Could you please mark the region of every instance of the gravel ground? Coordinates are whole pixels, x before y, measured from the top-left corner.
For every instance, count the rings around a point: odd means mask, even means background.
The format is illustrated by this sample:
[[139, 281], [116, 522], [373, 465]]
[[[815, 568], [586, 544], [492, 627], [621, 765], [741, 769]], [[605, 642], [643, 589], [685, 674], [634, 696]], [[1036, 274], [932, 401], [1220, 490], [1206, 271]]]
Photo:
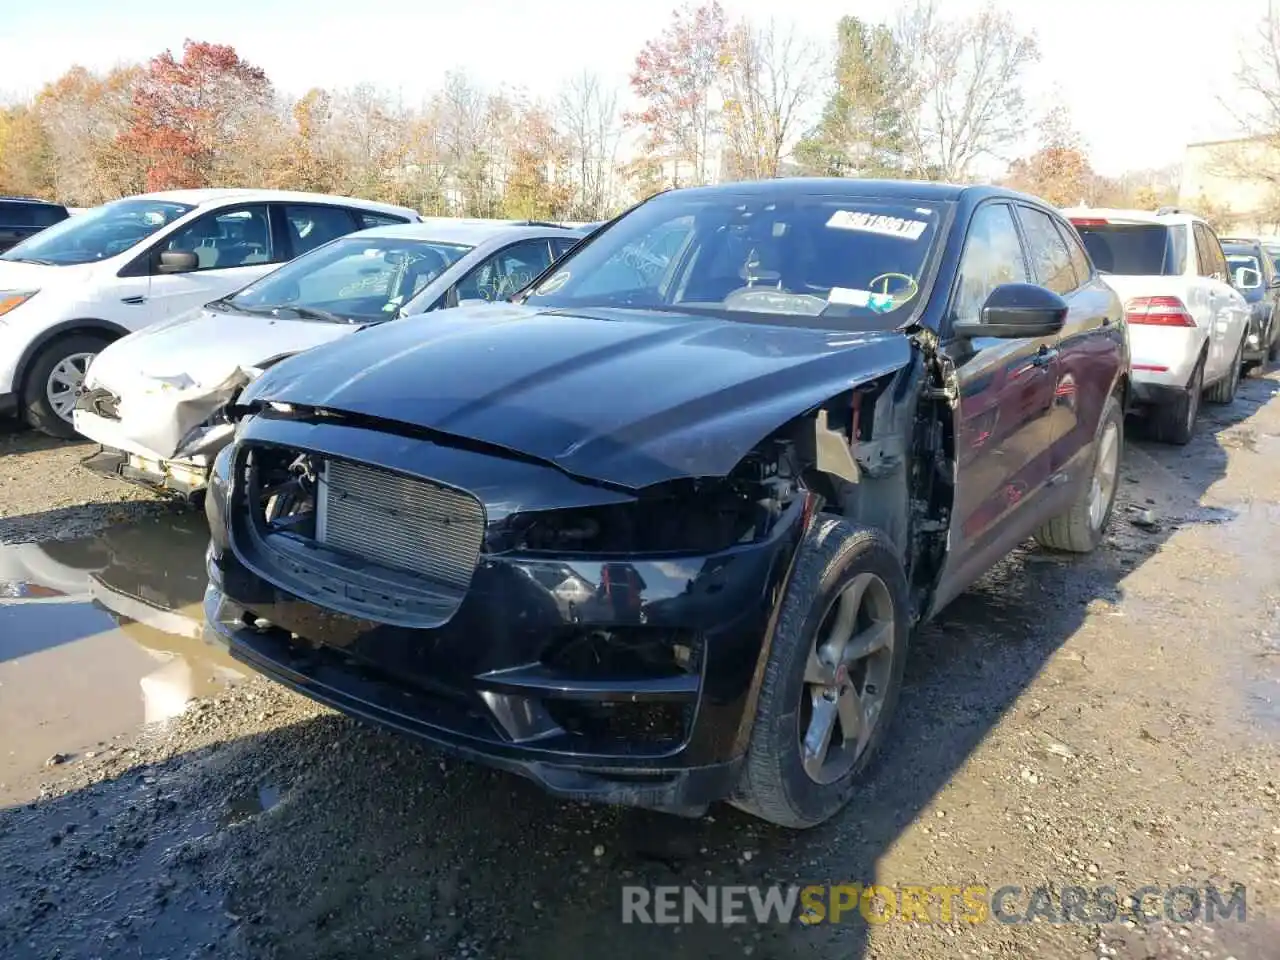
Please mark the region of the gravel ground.
[[[0, 957], [470, 958], [653, 957], [967, 957], [1274, 958], [1280, 929], [1280, 567], [1280, 380], [1248, 379], [1233, 406], [1205, 408], [1197, 440], [1182, 450], [1131, 440], [1112, 534], [1090, 558], [1065, 558], [1028, 548], [1016, 552], [917, 637], [887, 752], [850, 808], [826, 827], [802, 833], [777, 830], [723, 807], [699, 821], [556, 802], [517, 778], [462, 763], [336, 715], [261, 680], [243, 683], [111, 748], [38, 772], [0, 798]], [[621, 885], [827, 883], [1116, 887], [1122, 896], [1146, 884], [1245, 884], [1249, 917], [1246, 923], [843, 923], [836, 925], [623, 925]], [[75, 462], [86, 450], [14, 437], [0, 440], [0, 541], [74, 536], [157, 507], [146, 495], [87, 477]]]

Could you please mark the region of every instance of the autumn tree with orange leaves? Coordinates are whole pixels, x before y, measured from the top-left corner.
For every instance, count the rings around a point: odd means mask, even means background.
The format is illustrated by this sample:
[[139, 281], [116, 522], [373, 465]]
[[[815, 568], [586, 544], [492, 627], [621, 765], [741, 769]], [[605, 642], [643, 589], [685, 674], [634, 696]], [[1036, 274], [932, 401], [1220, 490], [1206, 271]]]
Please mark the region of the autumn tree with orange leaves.
[[152, 190], [218, 185], [220, 180], [219, 160], [225, 154], [247, 145], [252, 131], [252, 121], [270, 108], [272, 89], [264, 71], [243, 60], [231, 46], [187, 40], [180, 60], [167, 51], [151, 59], [134, 92], [131, 124], [116, 140], [116, 147], [140, 157], [146, 167], [146, 188]]
[[699, 7], [685, 6], [675, 11], [669, 24], [658, 37], [648, 41], [637, 56], [630, 81], [634, 93], [645, 105], [640, 112], [627, 115], [630, 122], [645, 129], [647, 150], [675, 163], [674, 185], [708, 183], [718, 171], [710, 169], [712, 146], [720, 124], [717, 86], [726, 70], [730, 35], [726, 12], [717, 0]]

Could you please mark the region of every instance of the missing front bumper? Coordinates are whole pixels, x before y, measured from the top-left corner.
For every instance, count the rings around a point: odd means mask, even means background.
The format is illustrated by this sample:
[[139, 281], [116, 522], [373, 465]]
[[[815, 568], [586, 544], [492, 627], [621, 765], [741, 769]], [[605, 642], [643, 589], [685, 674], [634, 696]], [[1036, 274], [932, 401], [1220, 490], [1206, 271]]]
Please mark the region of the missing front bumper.
[[124, 480], [164, 494], [190, 500], [198, 498], [207, 486], [208, 468], [202, 464], [150, 459], [124, 451], [102, 446], [99, 452], [86, 457], [82, 462], [85, 467], [100, 475]]

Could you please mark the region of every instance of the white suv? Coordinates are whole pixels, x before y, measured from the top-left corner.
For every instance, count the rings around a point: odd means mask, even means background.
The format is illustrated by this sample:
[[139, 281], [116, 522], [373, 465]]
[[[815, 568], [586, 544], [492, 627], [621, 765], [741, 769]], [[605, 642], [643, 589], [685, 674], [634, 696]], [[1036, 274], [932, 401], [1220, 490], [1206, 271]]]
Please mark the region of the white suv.
[[420, 215], [411, 209], [363, 200], [297, 192], [235, 189], [209, 189], [162, 192], [125, 198], [85, 211], [33, 236], [0, 255], [0, 414], [19, 413], [34, 427], [54, 436], [73, 437], [72, 412], [88, 364], [107, 343], [138, 329], [236, 291], [278, 265], [339, 236], [370, 227], [421, 221]]
[[1181, 445], [1190, 440], [1202, 395], [1211, 402], [1230, 403], [1236, 394], [1249, 327], [1250, 306], [1234, 285], [1220, 241], [1206, 221], [1196, 215], [1166, 208], [1154, 213], [1136, 210], [1074, 208], [1062, 211], [1075, 226], [1102, 278], [1123, 301], [1130, 345], [1133, 399], [1140, 412], [1148, 413], [1154, 435], [1158, 440]]

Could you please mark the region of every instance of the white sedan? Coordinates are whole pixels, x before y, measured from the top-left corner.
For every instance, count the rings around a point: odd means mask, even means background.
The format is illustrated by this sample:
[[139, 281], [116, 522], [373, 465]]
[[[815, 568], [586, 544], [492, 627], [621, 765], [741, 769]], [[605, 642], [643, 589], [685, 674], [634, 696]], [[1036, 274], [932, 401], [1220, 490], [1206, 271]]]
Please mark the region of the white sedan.
[[374, 228], [331, 241], [244, 288], [179, 317], [124, 337], [103, 350], [90, 365], [73, 417], [76, 431], [105, 448], [85, 463], [98, 471], [190, 497], [203, 489], [212, 458], [231, 439], [233, 428], [224, 415], [225, 406], [264, 368], [281, 359], [376, 324], [454, 306], [505, 298], [530, 282], [582, 237], [585, 231], [554, 225], [514, 225], [510, 222], [440, 218], [416, 224]]

